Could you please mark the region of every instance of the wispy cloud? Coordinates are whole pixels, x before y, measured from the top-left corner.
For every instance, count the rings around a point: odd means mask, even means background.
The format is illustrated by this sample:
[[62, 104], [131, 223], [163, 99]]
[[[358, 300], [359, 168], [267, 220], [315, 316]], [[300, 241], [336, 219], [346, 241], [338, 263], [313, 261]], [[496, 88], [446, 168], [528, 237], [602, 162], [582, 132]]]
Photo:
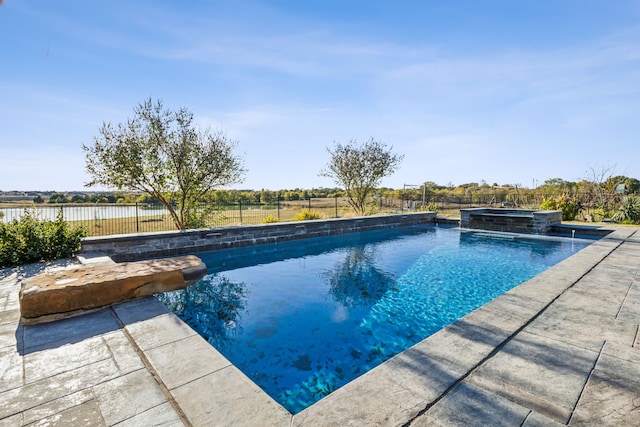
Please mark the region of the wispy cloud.
[[[473, 40], [474, 33], [445, 36], [417, 27], [403, 37], [391, 31], [380, 34], [371, 22], [339, 20], [299, 13], [281, 3], [252, 1], [183, 3], [142, 1], [119, 3], [64, 2], [60, 7], [38, 7], [26, 2], [13, 2], [42, 38], [52, 33], [48, 68], [32, 70], [31, 75], [12, 73], [0, 86], [5, 102], [0, 108], [5, 132], [26, 141], [53, 137], [78, 146], [96, 132], [102, 120], [118, 122], [131, 115], [133, 106], [148, 96], [164, 99], [167, 107], [189, 106], [200, 125], [224, 130], [245, 148], [251, 173], [246, 185], [263, 185], [264, 177], [274, 175], [273, 162], [286, 159], [291, 176], [312, 176], [326, 154], [325, 147], [335, 140], [379, 138], [407, 154], [400, 183], [408, 175], [436, 181], [485, 179], [500, 181], [519, 174], [545, 180], [539, 169], [564, 170], [568, 156], [582, 168], [606, 140], [622, 141], [627, 152], [633, 147], [628, 140], [640, 132], [637, 118], [640, 111], [640, 27], [617, 26], [614, 30], [592, 32], [588, 38], [571, 37], [559, 44], [554, 41], [517, 43], [495, 38], [485, 44]], [[45, 133], [24, 123], [38, 122], [50, 131]], [[63, 60], [56, 61], [62, 46], [67, 50]], [[575, 147], [596, 147], [579, 153]], [[292, 181], [287, 175], [276, 186]], [[385, 17], [376, 16], [377, 22], [387, 22]], [[525, 152], [527, 161], [516, 162]]]

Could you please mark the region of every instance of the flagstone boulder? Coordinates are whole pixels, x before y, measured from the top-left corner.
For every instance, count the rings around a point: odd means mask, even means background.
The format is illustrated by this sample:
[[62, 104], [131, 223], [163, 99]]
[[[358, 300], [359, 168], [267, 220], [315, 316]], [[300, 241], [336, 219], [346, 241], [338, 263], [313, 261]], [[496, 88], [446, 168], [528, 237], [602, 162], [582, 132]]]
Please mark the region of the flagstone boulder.
[[40, 323], [78, 315], [120, 302], [184, 288], [204, 276], [207, 272], [206, 266], [196, 255], [179, 257], [120, 263], [106, 263], [94, 265], [78, 265], [67, 269], [45, 272], [26, 279], [22, 283], [19, 295], [22, 322], [26, 325]]

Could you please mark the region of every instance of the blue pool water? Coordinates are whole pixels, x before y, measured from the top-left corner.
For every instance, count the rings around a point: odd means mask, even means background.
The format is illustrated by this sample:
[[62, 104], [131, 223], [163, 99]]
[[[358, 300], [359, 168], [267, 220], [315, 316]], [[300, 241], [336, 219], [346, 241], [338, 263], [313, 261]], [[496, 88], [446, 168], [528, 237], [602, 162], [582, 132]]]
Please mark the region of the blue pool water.
[[427, 225], [298, 241], [198, 254], [208, 266], [209, 275], [184, 290], [162, 294], [157, 297], [197, 331], [266, 392], [291, 412], [297, 413], [343, 385], [458, 319], [586, 246], [591, 241], [468, 231]]

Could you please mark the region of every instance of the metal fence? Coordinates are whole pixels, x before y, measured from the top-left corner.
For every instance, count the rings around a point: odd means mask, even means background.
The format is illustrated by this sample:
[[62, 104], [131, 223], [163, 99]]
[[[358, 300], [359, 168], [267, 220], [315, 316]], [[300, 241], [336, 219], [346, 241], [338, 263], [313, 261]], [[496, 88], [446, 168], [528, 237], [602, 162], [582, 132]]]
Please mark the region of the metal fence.
[[[176, 226], [168, 210], [161, 205], [149, 204], [74, 204], [31, 204], [19, 207], [0, 208], [0, 221], [7, 223], [20, 218], [28, 213], [42, 220], [55, 220], [59, 215], [73, 227], [82, 226], [86, 229], [89, 236], [94, 236], [175, 230]], [[271, 204], [241, 203], [218, 205], [202, 205], [197, 208], [203, 216], [203, 227], [219, 227], [245, 225], [282, 221], [293, 221], [304, 210], [309, 210], [323, 218], [332, 218], [353, 216], [353, 212], [345, 198], [318, 198], [293, 201], [277, 201]], [[383, 205], [378, 201], [372, 202], [371, 213], [387, 213], [394, 209], [386, 204], [383, 212], [377, 207]]]
[[[7, 222], [19, 220], [26, 212], [43, 220], [54, 220], [61, 214], [64, 220], [73, 227], [82, 225], [90, 236], [139, 233], [175, 230], [176, 227], [168, 210], [160, 205], [144, 204], [74, 204], [66, 204], [32, 204], [21, 207], [0, 208], [0, 221]], [[322, 218], [338, 218], [353, 217], [354, 213], [346, 198], [312, 198], [312, 199], [289, 201], [279, 200], [271, 204], [239, 203], [219, 205], [203, 204], [198, 209], [203, 216], [203, 227], [220, 227], [279, 222], [296, 221], [303, 210], [308, 210]], [[415, 202], [386, 198], [372, 198], [367, 206], [368, 214], [386, 214], [421, 209]]]
[[[175, 230], [176, 228], [169, 212], [161, 205], [141, 204], [74, 204], [68, 203], [59, 205], [41, 204], [32, 204], [22, 207], [0, 208], [0, 221], [7, 222], [18, 219], [28, 211], [40, 219], [54, 220], [60, 213], [71, 226], [84, 226], [90, 236], [94, 236]], [[220, 227], [246, 225], [280, 221], [294, 221], [303, 210], [309, 210], [324, 218], [341, 218], [354, 216], [354, 210], [349, 206], [347, 198], [315, 198], [291, 201], [279, 200], [271, 204], [243, 203], [220, 205], [202, 205], [199, 209], [204, 215], [203, 227]], [[463, 208], [480, 207], [513, 207], [529, 209], [538, 209], [546, 196], [539, 194], [527, 194], [518, 196], [506, 195], [499, 197], [483, 194], [470, 194], [462, 196], [446, 195], [425, 196], [419, 200], [380, 197], [370, 198], [368, 205], [368, 214], [387, 214], [418, 211], [435, 210], [442, 217], [459, 218], [459, 210]], [[585, 216], [589, 214], [589, 209], [596, 209], [588, 203], [591, 199], [586, 196], [577, 199]], [[613, 206], [619, 200], [612, 196], [605, 201]]]

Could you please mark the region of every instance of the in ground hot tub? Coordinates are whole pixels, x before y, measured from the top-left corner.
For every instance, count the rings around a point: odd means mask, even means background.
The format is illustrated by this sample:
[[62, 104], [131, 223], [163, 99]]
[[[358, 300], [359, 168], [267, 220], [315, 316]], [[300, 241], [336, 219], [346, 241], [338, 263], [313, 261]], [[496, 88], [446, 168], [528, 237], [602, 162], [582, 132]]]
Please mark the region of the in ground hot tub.
[[461, 217], [460, 228], [478, 229], [509, 232], [547, 234], [554, 225], [562, 224], [562, 210], [536, 210], [514, 209], [480, 208], [460, 209]]

